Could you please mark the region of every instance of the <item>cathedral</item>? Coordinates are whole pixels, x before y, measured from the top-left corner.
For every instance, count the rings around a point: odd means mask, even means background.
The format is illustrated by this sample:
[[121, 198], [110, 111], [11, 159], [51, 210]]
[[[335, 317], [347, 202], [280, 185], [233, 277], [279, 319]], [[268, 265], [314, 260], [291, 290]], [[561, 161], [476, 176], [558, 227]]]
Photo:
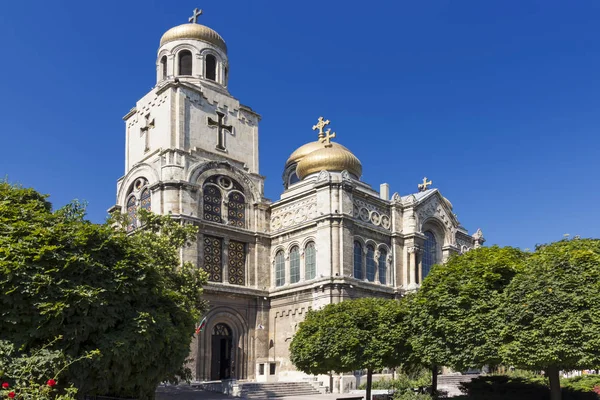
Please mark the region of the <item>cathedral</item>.
[[192, 339], [190, 368], [197, 381], [244, 380], [257, 382], [298, 381], [309, 377], [294, 368], [289, 359], [289, 343], [308, 310], [349, 299], [364, 297], [400, 298], [407, 291], [416, 290], [434, 264], [444, 262], [451, 254], [464, 252], [482, 245], [484, 239], [480, 230], [472, 235], [460, 224], [449, 201], [425, 178], [414, 193], [390, 195], [388, 184], [382, 184], [377, 191], [361, 179], [363, 165], [349, 149], [338, 143], [327, 119], [316, 116], [314, 126], [307, 128], [307, 140], [315, 139], [296, 149], [288, 148], [290, 156], [282, 167], [284, 189], [277, 201], [264, 198], [264, 179], [259, 170], [259, 113], [230, 95], [228, 51], [225, 40], [214, 30], [197, 22], [201, 11], [196, 9], [189, 22], [170, 29], [161, 36], [156, 62], [156, 84], [125, 116], [125, 175], [118, 180], [116, 208], [129, 215], [128, 230], [134, 231], [138, 224], [137, 214], [140, 207], [198, 226], [199, 232], [196, 244], [182, 250], [181, 257], [207, 271], [209, 281], [203, 290], [210, 307], [205, 315], [206, 326]]

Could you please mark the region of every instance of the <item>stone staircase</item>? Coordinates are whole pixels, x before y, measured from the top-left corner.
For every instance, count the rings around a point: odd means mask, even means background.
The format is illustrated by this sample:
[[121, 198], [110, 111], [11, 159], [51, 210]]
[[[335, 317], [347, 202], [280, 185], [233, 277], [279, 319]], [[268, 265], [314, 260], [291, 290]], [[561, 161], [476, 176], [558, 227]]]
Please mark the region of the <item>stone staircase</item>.
[[321, 393], [309, 382], [284, 382], [262, 383], [239, 383], [241, 397], [248, 399], [269, 399], [280, 398], [288, 396], [317, 395]]
[[457, 396], [462, 394], [459, 388], [460, 383], [470, 381], [474, 378], [480, 376], [476, 374], [469, 374], [467, 375], [438, 375], [438, 390], [446, 391], [449, 397]]

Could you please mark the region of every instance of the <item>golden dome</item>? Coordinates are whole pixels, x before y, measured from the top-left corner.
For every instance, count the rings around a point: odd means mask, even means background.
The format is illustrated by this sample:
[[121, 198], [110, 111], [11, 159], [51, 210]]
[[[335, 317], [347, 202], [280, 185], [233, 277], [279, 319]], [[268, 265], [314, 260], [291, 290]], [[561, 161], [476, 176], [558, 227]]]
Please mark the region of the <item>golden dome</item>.
[[[285, 164], [286, 167], [293, 163], [296, 163], [309, 154], [324, 147], [323, 143], [319, 141], [313, 141], [315, 142], [310, 142], [300, 147], [293, 152], [288, 159]], [[335, 142], [331, 142], [332, 147], [341, 149], [350, 152], [347, 148], [340, 144]]]
[[299, 178], [303, 179], [310, 174], [318, 172], [322, 170], [333, 171], [342, 171], [346, 170], [360, 179], [362, 172], [362, 165], [356, 156], [343, 146], [339, 145], [335, 146], [336, 143], [331, 143], [332, 147], [325, 147], [323, 143], [313, 142], [320, 144], [321, 148], [311, 152], [300, 160], [296, 168], [296, 173]]
[[224, 40], [217, 32], [206, 26], [195, 23], [186, 23], [169, 29], [162, 37], [160, 41], [160, 46], [172, 41], [185, 39], [200, 40], [212, 44], [227, 53], [227, 47]]

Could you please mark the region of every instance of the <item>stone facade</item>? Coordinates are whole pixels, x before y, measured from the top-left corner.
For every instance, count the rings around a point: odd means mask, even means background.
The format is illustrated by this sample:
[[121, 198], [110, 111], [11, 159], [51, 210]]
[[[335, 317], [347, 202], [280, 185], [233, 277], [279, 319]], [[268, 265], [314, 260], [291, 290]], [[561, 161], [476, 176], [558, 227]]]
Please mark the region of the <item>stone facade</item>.
[[[192, 340], [192, 368], [196, 380], [243, 379], [260, 381], [295, 380], [307, 377], [295, 369], [289, 359], [289, 343], [307, 311], [349, 299], [368, 296], [398, 298], [407, 291], [417, 289], [431, 263], [444, 262], [451, 254], [467, 251], [484, 243], [482, 234], [470, 236], [458, 221], [451, 204], [437, 189], [428, 189], [404, 196], [394, 193], [390, 200], [387, 184], [377, 191], [348, 171], [323, 170], [290, 184], [289, 176], [295, 169], [294, 163], [284, 167], [284, 190], [279, 200], [272, 202], [264, 197], [264, 177], [259, 175], [258, 136], [259, 115], [230, 95], [227, 86], [227, 51], [202, 37], [171, 40], [159, 48], [157, 60], [157, 85], [124, 117], [126, 129], [125, 174], [117, 183], [117, 208], [130, 215], [130, 230], [136, 229], [137, 208], [142, 207], [199, 226], [197, 245], [182, 249], [182, 258], [208, 270], [210, 281], [205, 288], [205, 296], [209, 303], [206, 328]], [[191, 52], [191, 71], [187, 76], [179, 73], [182, 62], [181, 51]], [[334, 379], [335, 390], [350, 388], [347, 377]], [[207, 54], [215, 58], [217, 65], [207, 63]], [[330, 377], [319, 377], [329, 386]]]

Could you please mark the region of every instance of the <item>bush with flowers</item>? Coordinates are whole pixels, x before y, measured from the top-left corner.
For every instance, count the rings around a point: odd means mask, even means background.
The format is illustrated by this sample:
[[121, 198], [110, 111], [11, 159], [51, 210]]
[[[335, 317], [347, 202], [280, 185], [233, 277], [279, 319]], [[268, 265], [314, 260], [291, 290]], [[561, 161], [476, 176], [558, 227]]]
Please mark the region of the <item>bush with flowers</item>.
[[20, 353], [11, 342], [0, 340], [0, 383], [0, 399], [37, 400], [75, 400], [77, 390], [72, 384], [65, 382], [59, 383], [64, 372], [68, 367], [84, 359], [91, 359], [98, 355], [99, 351], [92, 351], [77, 359], [70, 359], [60, 350], [49, 349], [58, 343], [63, 338], [59, 336], [46, 345], [27, 354]]

